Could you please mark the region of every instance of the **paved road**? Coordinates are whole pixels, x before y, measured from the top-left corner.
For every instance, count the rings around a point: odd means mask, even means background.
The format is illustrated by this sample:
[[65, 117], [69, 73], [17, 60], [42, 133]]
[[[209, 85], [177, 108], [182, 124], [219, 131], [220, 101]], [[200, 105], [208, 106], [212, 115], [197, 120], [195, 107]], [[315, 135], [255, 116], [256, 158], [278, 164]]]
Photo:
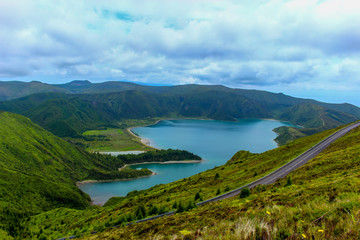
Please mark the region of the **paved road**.
[[[353, 129], [360, 126], [360, 122], [357, 122], [341, 129], [320, 142], [305, 152], [273, 172], [253, 182], [248, 184], [229, 192], [207, 200], [197, 203], [198, 206], [204, 205], [204, 204], [217, 201], [235, 196], [239, 194], [244, 187], [252, 188], [258, 185], [265, 185], [270, 184], [276, 181], [277, 179], [282, 178], [294, 170], [302, 166], [321, 152], [337, 139], [343, 136], [348, 132]], [[143, 219], [132, 223], [128, 223], [127, 225], [131, 225], [135, 223], [145, 222], [162, 217], [172, 215], [177, 211], [171, 211], [166, 213]], [[59, 238], [58, 240], [72, 239], [76, 236], [71, 236], [67, 238]], [[114, 226], [115, 229], [121, 226]], [[97, 232], [92, 232], [93, 234]]]
[[[291, 172], [296, 169], [302, 166], [321, 152], [337, 139], [343, 136], [348, 132], [353, 129], [360, 126], [360, 122], [357, 122], [341, 129], [320, 142], [305, 152], [273, 172], [253, 182], [248, 184], [229, 192], [207, 200], [197, 203], [198, 206], [211, 202], [213, 202], [232, 197], [238, 195], [244, 187], [252, 188], [258, 185], [265, 185], [273, 183], [278, 179], [284, 177]], [[136, 221], [135, 223], [139, 223], [174, 214], [177, 211], [172, 211], [159, 215]]]

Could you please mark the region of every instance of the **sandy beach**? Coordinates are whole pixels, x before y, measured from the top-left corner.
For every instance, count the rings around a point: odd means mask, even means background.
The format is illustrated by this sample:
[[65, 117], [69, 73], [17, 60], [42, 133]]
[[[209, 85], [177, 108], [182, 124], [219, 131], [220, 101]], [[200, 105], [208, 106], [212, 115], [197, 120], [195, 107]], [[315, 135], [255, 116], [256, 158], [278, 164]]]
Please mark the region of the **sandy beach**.
[[[132, 129], [137, 128], [135, 127], [130, 127], [132, 128], [127, 128], [127, 132], [129, 133], [136, 138], [139, 139], [142, 144], [146, 146], [154, 149], [159, 150], [159, 149], [154, 147], [150, 145], [150, 140], [148, 139], [142, 138], [137, 135], [133, 132], [132, 133]], [[159, 119], [157, 122], [160, 121]], [[155, 122], [154, 124], [156, 124]], [[153, 125], [152, 123], [151, 125]]]

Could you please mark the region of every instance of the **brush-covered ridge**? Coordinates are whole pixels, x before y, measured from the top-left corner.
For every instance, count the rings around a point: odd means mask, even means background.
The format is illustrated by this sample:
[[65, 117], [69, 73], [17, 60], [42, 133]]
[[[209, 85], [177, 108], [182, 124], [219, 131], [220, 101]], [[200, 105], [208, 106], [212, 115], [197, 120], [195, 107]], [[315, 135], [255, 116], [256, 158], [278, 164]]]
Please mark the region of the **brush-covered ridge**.
[[[251, 191], [251, 196], [245, 199], [234, 198], [196, 208], [188, 212], [175, 214], [174, 216], [158, 219], [150, 222], [121, 227], [114, 230], [110, 227], [117, 225], [123, 225], [136, 219], [166, 211], [178, 209], [181, 204], [185, 209], [189, 205], [215, 196], [219, 194], [239, 187], [255, 180], [274, 170], [308, 149], [335, 131], [330, 130], [315, 135], [297, 140], [287, 145], [259, 154], [254, 154], [244, 151], [238, 152], [227, 164], [169, 184], [155, 186], [147, 190], [131, 192], [125, 197], [111, 199], [103, 208], [88, 209], [84, 211], [80, 210], [62, 209], [54, 210], [31, 218], [26, 227], [32, 231], [24, 232], [24, 237], [35, 236], [31, 234], [46, 233], [47, 236], [59, 237], [75, 235], [79, 236], [83, 235], [89, 237], [91, 231], [104, 232], [95, 237], [113, 239], [149, 239], [157, 237], [166, 239], [173, 238], [175, 234], [180, 237], [179, 231], [186, 230], [190, 231], [192, 237], [196, 237], [198, 233], [214, 226], [215, 222], [231, 223], [241, 216], [247, 219], [250, 215], [254, 218], [254, 222], [262, 222], [262, 217], [267, 216], [265, 209], [269, 209], [273, 212], [272, 208], [292, 206], [296, 208], [297, 204], [316, 206], [317, 202], [311, 202], [313, 194], [325, 195], [321, 198], [329, 201], [328, 188], [323, 186], [326, 182], [315, 173], [307, 174], [304, 170], [310, 165], [322, 160], [322, 165], [327, 164], [326, 159], [329, 154], [336, 156], [342, 153], [331, 151], [335, 146], [346, 143], [346, 138], [353, 136], [351, 143], [357, 145], [355, 140], [360, 134], [358, 130], [353, 132], [334, 144], [322, 154], [303, 167], [291, 174], [291, 185], [285, 186], [288, 179], [282, 179], [271, 185], [264, 187], [260, 186]], [[344, 173], [334, 167], [330, 161], [329, 168], [334, 168], [335, 177], [340, 176]], [[327, 179], [326, 172], [321, 172], [321, 168], [316, 168], [316, 172], [320, 172]], [[310, 218], [316, 215], [322, 209], [315, 209]], [[355, 146], [350, 144], [343, 147], [350, 149]], [[48, 218], [46, 226], [42, 225], [43, 220]], [[217, 235], [221, 236], [222, 232], [215, 232], [212, 237]], [[277, 232], [272, 228], [272, 236], [276, 236]], [[278, 218], [280, 222], [289, 220]], [[343, 194], [340, 188], [337, 195]], [[298, 232], [288, 231], [292, 234], [298, 234]], [[353, 159], [356, 154], [348, 157]], [[328, 208], [333, 202], [329, 202]], [[311, 183], [316, 181], [315, 186]]]

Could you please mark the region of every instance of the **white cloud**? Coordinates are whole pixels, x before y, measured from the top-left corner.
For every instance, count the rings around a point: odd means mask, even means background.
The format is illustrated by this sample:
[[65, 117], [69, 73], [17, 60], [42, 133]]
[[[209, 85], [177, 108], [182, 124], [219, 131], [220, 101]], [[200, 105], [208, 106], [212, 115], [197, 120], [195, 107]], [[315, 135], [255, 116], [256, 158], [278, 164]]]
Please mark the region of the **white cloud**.
[[221, 1], [209, 0], [178, 0], [98, 1], [94, 0], [82, 1], [73, 1], [67, 0], [56, 2], [37, 0], [19, 0], [17, 1], [0, 1], [0, 79], [6, 80], [19, 79], [50, 79], [61, 82], [71, 79], [107, 80], [119, 78], [129, 80], [157, 83], [194, 83], [225, 84], [229, 86], [260, 88], [306, 88], [315, 87], [319, 89], [340, 88], [360, 88], [360, 14], [360, 4], [355, 0], [265, 0], [245, 1], [225, 0]]

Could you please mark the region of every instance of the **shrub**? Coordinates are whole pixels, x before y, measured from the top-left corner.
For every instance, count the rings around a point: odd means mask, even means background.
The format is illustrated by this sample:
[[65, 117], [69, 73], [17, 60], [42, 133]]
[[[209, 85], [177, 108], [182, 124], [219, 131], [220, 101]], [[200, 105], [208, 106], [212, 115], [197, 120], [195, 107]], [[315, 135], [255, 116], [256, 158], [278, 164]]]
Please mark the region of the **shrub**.
[[291, 186], [292, 185], [292, 181], [290, 176], [288, 176], [287, 181], [284, 187]]
[[201, 198], [201, 196], [199, 192], [198, 191], [195, 195], [194, 199], [195, 201]]
[[216, 195], [219, 195], [221, 193], [220, 189], [217, 189]]
[[148, 215], [154, 215], [158, 213], [158, 211], [159, 211], [157, 206], [156, 205], [152, 206], [149, 210]]
[[249, 196], [250, 194], [250, 189], [248, 187], [244, 187], [241, 191], [240, 194], [240, 198], [245, 198]]

